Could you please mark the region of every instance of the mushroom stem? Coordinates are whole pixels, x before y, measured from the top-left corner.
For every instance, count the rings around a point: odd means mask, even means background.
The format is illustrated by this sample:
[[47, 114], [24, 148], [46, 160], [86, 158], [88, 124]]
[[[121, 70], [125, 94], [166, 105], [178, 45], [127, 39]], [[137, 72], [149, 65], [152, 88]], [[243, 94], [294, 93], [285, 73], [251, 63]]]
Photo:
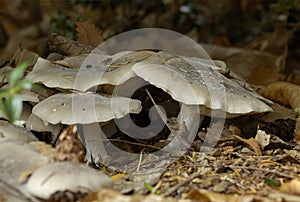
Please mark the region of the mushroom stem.
[[171, 126], [169, 125], [167, 121], [167, 117], [166, 116], [160, 108], [159, 105], [156, 104], [153, 98], [148, 90], [149, 89], [145, 89], [145, 91], [148, 95], [154, 106], [160, 117], [165, 124], [171, 132], [173, 131]]

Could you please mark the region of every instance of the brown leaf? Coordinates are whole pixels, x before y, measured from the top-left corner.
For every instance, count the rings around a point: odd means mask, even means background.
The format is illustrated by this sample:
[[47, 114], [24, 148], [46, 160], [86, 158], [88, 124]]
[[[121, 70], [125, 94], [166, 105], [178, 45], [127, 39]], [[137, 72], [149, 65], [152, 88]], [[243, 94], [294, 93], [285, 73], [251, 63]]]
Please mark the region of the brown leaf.
[[77, 129], [75, 125], [72, 125], [67, 127], [67, 128], [63, 130], [59, 138], [59, 142], [56, 146], [56, 152], [53, 157], [54, 161], [59, 161], [57, 162], [63, 161], [80, 162], [84, 162], [84, 159], [85, 155], [83, 146], [77, 135]]
[[257, 156], [261, 156], [262, 154], [260, 147], [257, 142], [256, 142], [254, 138], [246, 139], [240, 137], [236, 135], [233, 135], [234, 137], [235, 138], [241, 142], [242, 142], [250, 146], [257, 155]]
[[184, 198], [187, 199], [189, 199], [193, 201], [210, 202], [235, 202], [244, 202], [249, 201], [247, 202], [260, 201], [268, 201], [268, 200], [259, 196], [253, 195], [242, 195], [222, 194], [214, 192], [208, 190], [200, 189], [196, 189], [187, 193]]
[[279, 189], [279, 191], [286, 193], [298, 195], [300, 195], [300, 183], [299, 179], [294, 179], [288, 182], [283, 184]]
[[103, 38], [99, 29], [94, 26], [96, 25], [91, 24], [87, 21], [81, 22], [82, 21], [77, 21], [76, 24], [77, 28], [76, 28], [78, 40], [81, 43], [91, 45], [96, 47], [103, 42]]
[[56, 52], [65, 55], [69, 55], [84, 54], [88, 54], [94, 50], [95, 48], [96, 47], [87, 44], [83, 44], [76, 41], [71, 40], [63, 36], [56, 34], [52, 34], [50, 45], [50, 49], [52, 52]]
[[[282, 74], [275, 71], [274, 69], [266, 67], [261, 65], [257, 65], [256, 67], [255, 65], [251, 72], [247, 78], [247, 81], [252, 84], [263, 85], [267, 85], [273, 82], [279, 81], [283, 81], [285, 77], [286, 76]], [[265, 76], [268, 75], [267, 77]]]
[[281, 104], [290, 106], [295, 110], [300, 107], [300, 86], [291, 83], [285, 82], [276, 82], [269, 85], [264, 89], [261, 92], [262, 95], [267, 98]]
[[295, 131], [295, 139], [299, 145], [300, 143], [300, 118], [299, 116], [296, 120]]
[[112, 190], [106, 189], [102, 189], [98, 192], [89, 194], [81, 201], [86, 202], [91, 202], [89, 201], [98, 202], [112, 202], [110, 201], [119, 202], [125, 202], [123, 201], [132, 202], [137, 202], [135, 201], [144, 202], [149, 202], [147, 201], [156, 202], [192, 202], [192, 200], [186, 199], [176, 199], [172, 197], [164, 197], [157, 195], [135, 195], [137, 194], [131, 195], [123, 195], [118, 192]]

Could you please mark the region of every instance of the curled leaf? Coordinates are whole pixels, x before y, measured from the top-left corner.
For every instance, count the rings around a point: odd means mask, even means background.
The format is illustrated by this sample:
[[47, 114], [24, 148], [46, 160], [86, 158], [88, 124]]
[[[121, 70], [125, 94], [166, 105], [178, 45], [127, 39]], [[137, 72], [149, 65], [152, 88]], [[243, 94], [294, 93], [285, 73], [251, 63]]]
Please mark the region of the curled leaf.
[[281, 104], [291, 106], [294, 110], [300, 107], [300, 86], [298, 85], [286, 82], [276, 82], [269, 85], [264, 89], [261, 92], [262, 95], [267, 98]]
[[93, 46], [97, 46], [103, 42], [103, 39], [101, 34], [99, 30], [94, 26], [96, 25], [91, 24], [87, 21], [82, 22], [78, 21], [76, 23], [77, 28], [76, 28], [78, 40], [80, 43], [87, 44]]

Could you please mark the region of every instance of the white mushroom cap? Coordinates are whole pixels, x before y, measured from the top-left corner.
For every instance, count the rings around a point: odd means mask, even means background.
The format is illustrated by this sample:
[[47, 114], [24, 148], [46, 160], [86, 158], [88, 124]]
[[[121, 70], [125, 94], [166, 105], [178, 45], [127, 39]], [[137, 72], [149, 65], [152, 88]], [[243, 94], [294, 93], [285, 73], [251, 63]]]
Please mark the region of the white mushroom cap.
[[115, 118], [120, 118], [130, 113], [139, 113], [141, 110], [141, 103], [140, 101], [123, 97], [114, 97], [110, 98], [95, 94], [87, 93], [65, 94], [59, 93], [47, 98], [39, 103], [33, 108], [32, 112], [44, 121], [54, 124], [61, 123], [70, 125], [79, 123], [82, 124], [87, 124], [97, 122], [105, 122]]
[[18, 141], [23, 142], [37, 141], [37, 139], [28, 129], [15, 125], [3, 120], [0, 120], [0, 139], [5, 139], [14, 140]]
[[48, 199], [53, 194], [58, 191], [63, 191], [68, 190], [74, 192], [83, 192], [81, 193], [89, 192], [93, 192], [97, 191], [102, 188], [108, 188], [112, 186], [112, 180], [107, 176], [99, 171], [97, 171], [83, 164], [74, 163], [70, 162], [60, 162], [56, 163], [52, 163], [48, 165], [42, 167], [35, 171], [30, 177], [28, 181], [25, 185], [29, 193], [37, 197], [44, 199]]
[[61, 129], [62, 129], [62, 125], [60, 124], [51, 124], [47, 122], [46, 123], [38, 117], [32, 113], [31, 113], [28, 118], [26, 122], [26, 128], [30, 130], [41, 132], [50, 132], [56, 135], [58, 135]]
[[190, 105], [203, 105], [214, 110], [220, 110], [232, 114], [236, 114], [259, 113], [273, 110], [263, 102], [253, 96], [246, 90], [234, 82], [228, 79], [224, 76], [215, 72], [211, 68], [206, 65], [196, 66], [201, 69], [198, 71], [190, 64], [181, 58], [174, 58], [164, 63], [164, 65], [160, 64], [155, 64], [148, 62], [140, 62], [135, 64], [132, 69], [137, 75], [152, 84], [162, 89], [171, 95], [177, 101]]
[[[54, 63], [42, 58], [38, 58], [37, 62], [34, 66], [32, 71], [27, 76], [27, 78], [34, 82], [40, 82], [47, 86], [52, 88], [56, 87], [64, 89], [75, 89], [81, 91], [85, 91], [97, 85], [106, 84], [117, 85], [122, 83], [136, 75], [131, 71], [131, 67], [137, 62], [150, 56], [155, 53], [149, 51], [133, 52], [129, 52], [127, 51], [118, 53], [112, 56], [98, 54], [98, 55], [93, 54], [89, 55], [85, 58], [82, 56], [78, 56], [72, 61], [68, 60], [56, 62]], [[66, 66], [71, 67], [73, 68], [67, 68]], [[80, 59], [82, 60], [80, 65]]]
[[0, 185], [0, 189], [1, 197], [7, 202], [16, 202], [34, 201], [33, 197], [32, 197], [20, 183], [24, 174], [31, 170], [49, 163], [51, 160], [35, 151], [29, 144], [23, 142], [11, 140], [4, 140], [0, 139], [0, 175], [1, 182]]
[[75, 55], [64, 58], [65, 59], [55, 61], [54, 64], [55, 64], [67, 67], [69, 68], [78, 69], [80, 68], [85, 60], [88, 59], [88, 64], [95, 66], [99, 65], [102, 61], [112, 62], [113, 61], [124, 55], [131, 53], [131, 51], [124, 51], [113, 55], [113, 56], [94, 53], [86, 54]]

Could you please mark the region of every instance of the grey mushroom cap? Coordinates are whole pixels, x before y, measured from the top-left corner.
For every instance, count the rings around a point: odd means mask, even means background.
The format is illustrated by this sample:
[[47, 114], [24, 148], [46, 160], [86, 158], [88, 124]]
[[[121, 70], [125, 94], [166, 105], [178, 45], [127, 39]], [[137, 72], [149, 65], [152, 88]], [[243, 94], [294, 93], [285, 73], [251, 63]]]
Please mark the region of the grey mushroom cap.
[[45, 122], [38, 117], [32, 113], [31, 113], [28, 118], [26, 122], [26, 128], [30, 130], [41, 132], [50, 132], [56, 135], [58, 135], [61, 130], [63, 126], [60, 124], [54, 124], [56, 125], [46, 122]]
[[59, 93], [47, 98], [33, 107], [32, 113], [34, 114], [44, 121], [53, 124], [61, 123], [70, 125], [75, 124], [87, 124], [97, 122], [105, 122], [115, 118], [120, 118], [130, 113], [139, 113], [142, 109], [140, 101], [123, 97], [105, 97], [97, 94], [87, 93], [81, 93], [67, 94]]
[[1, 196], [6, 202], [34, 201], [29, 199], [33, 198], [20, 183], [20, 178], [24, 173], [49, 163], [51, 160], [35, 151], [31, 146], [26, 143], [18, 141], [10, 140], [0, 140], [0, 170], [1, 168], [0, 177], [1, 181], [0, 186], [0, 190]]
[[89, 55], [85, 58], [82, 56], [75, 56], [73, 61], [69, 58], [63, 61], [54, 62], [41, 58], [38, 59], [31, 72], [27, 76], [28, 79], [35, 83], [41, 82], [46, 86], [52, 88], [73, 89], [81, 91], [86, 91], [95, 86], [105, 84], [117, 85], [123, 83], [129, 79], [136, 76], [131, 70], [131, 68], [135, 63], [148, 57], [154, 53], [149, 51], [133, 52], [124, 51], [111, 56], [98, 54], [96, 59], [95, 54]]
[[29, 193], [37, 197], [44, 199], [48, 199], [53, 194], [58, 191], [64, 191], [68, 190], [75, 193], [79, 192], [84, 193], [89, 192], [93, 192], [97, 191], [102, 188], [108, 188], [112, 186], [112, 180], [107, 176], [99, 171], [97, 171], [83, 164], [74, 163], [70, 162], [60, 162], [58, 163], [52, 163], [42, 167], [35, 171], [30, 177], [28, 181], [25, 185]]
[[207, 65], [203, 64], [201, 65], [197, 64], [198, 70], [181, 58], [175, 58], [167, 61], [163, 64], [155, 64], [148, 62], [140, 62], [135, 64], [132, 69], [137, 75], [152, 84], [162, 89], [171, 95], [176, 100], [184, 103], [188, 105], [197, 105], [204, 106], [210, 109], [219, 110], [234, 115], [257, 113], [272, 111], [272, 108], [257, 98], [252, 95], [253, 92], [250, 93], [235, 82], [214, 71]]
[[0, 120], [0, 139], [3, 140], [13, 140], [23, 142], [37, 141], [38, 139], [26, 128], [19, 126], [13, 124], [3, 120]]

